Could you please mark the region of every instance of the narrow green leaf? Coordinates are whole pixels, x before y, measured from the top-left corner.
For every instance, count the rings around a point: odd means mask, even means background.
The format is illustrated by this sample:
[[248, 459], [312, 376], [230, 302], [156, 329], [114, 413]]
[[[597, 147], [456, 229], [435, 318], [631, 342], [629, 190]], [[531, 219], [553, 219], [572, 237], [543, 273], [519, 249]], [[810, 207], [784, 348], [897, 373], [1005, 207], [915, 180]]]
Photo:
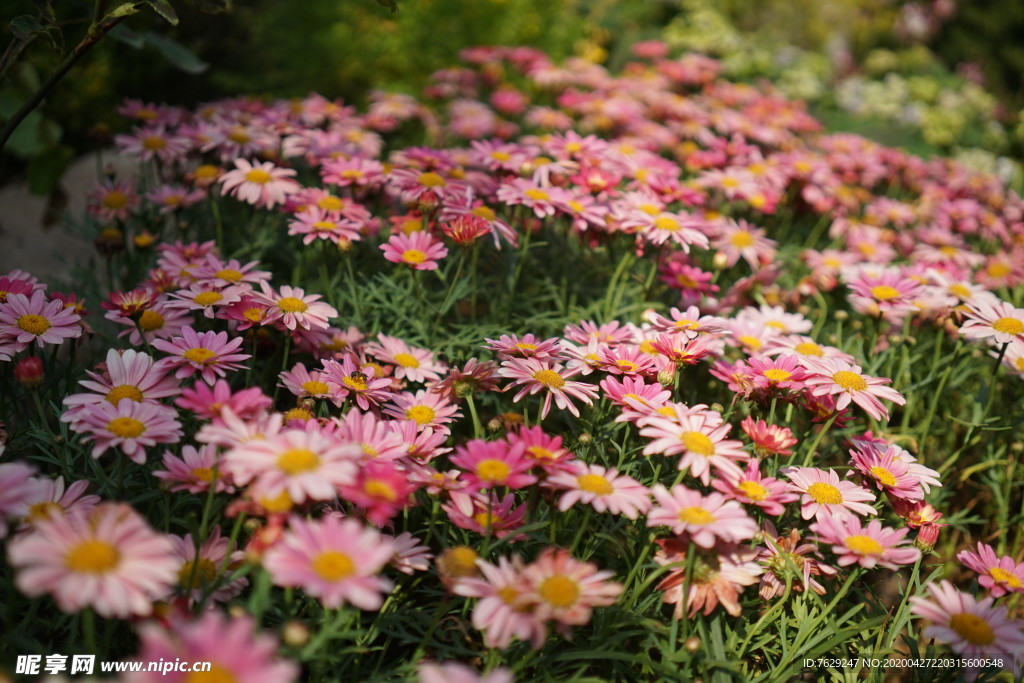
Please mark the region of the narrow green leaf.
[[158, 14], [173, 26], [177, 26], [179, 22], [178, 16], [172, 5], [166, 0], [145, 0], [146, 3]]
[[173, 39], [153, 32], [146, 32], [142, 34], [146, 43], [157, 49], [171, 65], [180, 70], [193, 75], [203, 73], [209, 68], [209, 64], [203, 61], [191, 51]]

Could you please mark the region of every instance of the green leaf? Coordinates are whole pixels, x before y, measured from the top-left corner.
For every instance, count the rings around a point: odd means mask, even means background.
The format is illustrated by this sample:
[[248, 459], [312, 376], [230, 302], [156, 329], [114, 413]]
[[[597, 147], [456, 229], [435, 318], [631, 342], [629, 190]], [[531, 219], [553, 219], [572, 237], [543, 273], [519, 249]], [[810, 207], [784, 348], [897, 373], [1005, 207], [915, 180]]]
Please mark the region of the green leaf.
[[15, 17], [10, 23], [11, 31], [15, 38], [24, 39], [41, 32], [45, 30], [45, 25], [40, 21], [38, 17], [26, 14]]
[[126, 44], [135, 49], [140, 49], [144, 47], [146, 43], [145, 38], [138, 32], [128, 28], [122, 23], [114, 27], [108, 34], [111, 38], [120, 42]]
[[179, 22], [178, 16], [172, 5], [166, 0], [145, 0], [146, 3], [157, 13], [173, 26], [177, 26]]
[[398, 5], [396, 0], [377, 0], [378, 4], [386, 8], [393, 13], [397, 13], [398, 9]]
[[203, 61], [191, 51], [173, 39], [153, 32], [145, 32], [142, 34], [147, 44], [157, 49], [171, 65], [180, 70], [193, 75], [203, 73], [209, 68], [209, 64]]
[[106, 20], [130, 16], [139, 12], [138, 2], [131, 1], [123, 3], [107, 13], [105, 17]]

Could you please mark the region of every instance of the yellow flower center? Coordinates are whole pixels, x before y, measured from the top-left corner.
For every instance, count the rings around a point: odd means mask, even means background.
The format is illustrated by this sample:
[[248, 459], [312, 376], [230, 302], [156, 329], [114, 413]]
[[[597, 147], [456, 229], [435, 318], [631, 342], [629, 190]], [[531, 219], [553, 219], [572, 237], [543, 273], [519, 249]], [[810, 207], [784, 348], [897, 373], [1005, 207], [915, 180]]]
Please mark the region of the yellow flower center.
[[749, 247], [754, 244], [754, 238], [749, 232], [743, 231], [739, 231], [730, 236], [729, 240], [732, 245], [738, 248], [744, 248]]
[[510, 605], [514, 603], [521, 594], [521, 592], [510, 586], [505, 586], [497, 591], [498, 595], [503, 601], [505, 603]]
[[234, 269], [221, 269], [214, 274], [216, 278], [232, 282], [240, 282], [244, 276], [242, 272]]
[[163, 138], [159, 136], [147, 136], [141, 141], [145, 150], [154, 151], [164, 149], [168, 142]]
[[262, 308], [252, 307], [244, 310], [242, 314], [245, 319], [255, 324], [261, 323], [265, 316], [265, 312]]
[[334, 230], [336, 227], [336, 222], [331, 221], [322, 220], [324, 221], [317, 221], [312, 225], [312, 229], [317, 232], [325, 232]]
[[119, 551], [111, 544], [98, 540], [86, 540], [78, 543], [69, 551], [65, 558], [65, 563], [68, 569], [77, 572], [100, 574], [110, 572], [119, 566], [121, 557]]
[[344, 202], [339, 198], [331, 195], [320, 198], [316, 203], [317, 207], [323, 210], [335, 212], [343, 210], [345, 206]]
[[807, 356], [823, 356], [824, 352], [821, 346], [813, 342], [801, 342], [794, 347], [794, 350], [799, 354]]
[[993, 262], [988, 265], [985, 270], [989, 276], [997, 278], [1003, 277], [1007, 275], [1011, 272], [1011, 268], [1010, 264], [1003, 262]]
[[345, 376], [342, 381], [347, 387], [355, 391], [367, 391], [368, 387], [365, 380], [358, 378], [353, 378], [349, 376]]
[[277, 306], [283, 311], [287, 313], [305, 312], [308, 308], [307, 304], [300, 299], [293, 297], [283, 297], [277, 302]]
[[312, 451], [307, 449], [297, 448], [299, 449], [290, 449], [280, 454], [276, 460], [277, 467], [288, 475], [293, 476], [316, 469], [320, 464], [320, 459], [318, 455]]
[[420, 367], [420, 363], [413, 355], [405, 353], [399, 353], [394, 356], [394, 362], [402, 367], [409, 368], [416, 368]]
[[444, 178], [438, 174], [433, 172], [426, 172], [420, 174], [418, 177], [418, 182], [425, 187], [442, 187], [446, 185]]
[[183, 680], [183, 683], [237, 683], [237, 678], [232, 671], [216, 663], [211, 663], [211, 667], [209, 671], [190, 671]]
[[215, 304], [223, 298], [219, 292], [209, 291], [211, 292], [202, 292], [194, 297], [194, 302], [201, 306], [210, 306]]
[[[204, 558], [200, 558], [197, 563], [190, 561], [185, 562], [178, 573], [178, 584], [187, 588], [196, 589], [213, 582], [217, 574], [217, 568], [211, 560]], [[188, 584], [191, 577], [191, 585]]]
[[144, 332], [149, 332], [163, 328], [165, 320], [162, 314], [152, 310], [145, 310], [139, 318], [139, 325]]
[[484, 459], [477, 464], [476, 469], [476, 474], [481, 480], [493, 483], [497, 483], [505, 481], [512, 471], [505, 462], [494, 459]]
[[554, 460], [556, 456], [555, 453], [548, 449], [541, 446], [529, 446], [526, 450], [534, 460]]
[[113, 405], [118, 405], [119, 401], [123, 399], [128, 398], [135, 402], [141, 402], [144, 397], [142, 392], [135, 385], [119, 385], [111, 389], [106, 396], [106, 400]]
[[655, 229], [664, 231], [673, 232], [680, 230], [681, 226], [677, 221], [670, 217], [663, 216], [655, 219], [654, 224]]
[[849, 549], [858, 554], [863, 556], [870, 555], [880, 555], [884, 552], [884, 548], [877, 540], [865, 535], [853, 535], [845, 538], [845, 544]]
[[618, 359], [614, 362], [619, 368], [631, 372], [635, 372], [638, 368], [637, 364], [631, 361], [623, 359]]
[[220, 171], [218, 167], [213, 165], [205, 164], [195, 168], [194, 174], [197, 179], [207, 180], [216, 178]]
[[127, 204], [128, 200], [127, 196], [119, 191], [114, 190], [110, 191], [103, 197], [102, 202], [106, 208], [114, 210], [122, 208]]
[[308, 394], [313, 395], [326, 394], [328, 391], [328, 386], [323, 382], [313, 380], [302, 383], [301, 388]]
[[537, 346], [533, 344], [522, 342], [514, 344], [515, 347], [525, 351], [533, 351], [537, 349]]
[[679, 438], [687, 450], [703, 456], [708, 457], [715, 453], [715, 446], [711, 439], [706, 435], [700, 432], [692, 431], [682, 432]]
[[447, 573], [456, 576], [469, 576], [475, 573], [476, 569], [476, 561], [479, 556], [473, 549], [466, 546], [457, 546], [444, 552], [440, 558]]
[[407, 418], [415, 421], [422, 426], [433, 422], [436, 416], [436, 412], [430, 407], [423, 405], [417, 405], [410, 408], [406, 413]]
[[738, 341], [742, 344], [754, 350], [760, 349], [762, 346], [761, 340], [754, 336], [750, 335], [743, 335], [738, 337]]
[[251, 138], [245, 129], [241, 127], [234, 127], [227, 136], [229, 140], [238, 144], [245, 144], [249, 142]]
[[128, 417], [119, 417], [108, 422], [107, 429], [117, 437], [125, 439], [132, 439], [137, 438], [143, 434], [146, 428], [144, 423], [134, 418]]
[[321, 553], [313, 560], [311, 567], [318, 576], [329, 582], [336, 582], [349, 577], [355, 572], [355, 564], [349, 556], [339, 551], [329, 550]]
[[736, 486], [748, 498], [755, 501], [764, 501], [769, 495], [769, 490], [758, 482], [747, 480], [743, 480]]
[[1004, 334], [1017, 335], [1024, 333], [1024, 322], [1014, 318], [1005, 317], [999, 319], [992, 323], [992, 326], [996, 331]]
[[408, 249], [403, 251], [401, 256], [402, 260], [408, 263], [417, 264], [422, 263], [427, 260], [427, 256], [423, 251], [416, 249]]
[[26, 314], [19, 317], [16, 324], [22, 330], [30, 334], [37, 336], [42, 335], [50, 329], [51, 325], [48, 319], [42, 316], [34, 314]]
[[576, 603], [580, 595], [580, 589], [578, 584], [567, 576], [561, 575], [554, 575], [544, 580], [537, 591], [545, 601], [558, 608], [568, 608]]
[[967, 299], [971, 298], [972, 294], [969, 288], [962, 284], [953, 284], [948, 287], [949, 292], [961, 299]]
[[874, 298], [881, 301], [885, 301], [897, 298], [900, 296], [900, 292], [894, 287], [886, 285], [881, 285], [870, 288], [871, 293]]
[[204, 364], [216, 355], [214, 352], [204, 347], [196, 347], [185, 351], [182, 355], [184, 358], [192, 362], [197, 363]]
[[588, 473], [577, 477], [577, 484], [578, 488], [584, 491], [598, 495], [608, 495], [613, 493], [614, 489], [610, 483], [602, 476]]
[[286, 423], [294, 419], [306, 421], [313, 419], [314, 415], [308, 410], [302, 407], [296, 407], [287, 411], [283, 414], [284, 420]]
[[896, 477], [886, 468], [879, 466], [870, 467], [871, 474], [881, 483], [885, 486], [890, 487], [895, 486], [897, 482]]
[[292, 508], [293, 502], [287, 490], [282, 490], [280, 494], [272, 498], [261, 497], [258, 502], [268, 513], [275, 514], [286, 513]]
[[196, 479], [210, 484], [213, 481], [214, 473], [213, 469], [206, 467], [197, 467], [190, 470], [190, 475]]
[[395, 502], [398, 498], [398, 494], [394, 488], [387, 482], [377, 479], [368, 479], [363, 486], [364, 492], [371, 497], [389, 502]]
[[32, 522], [50, 519], [65, 512], [65, 508], [57, 502], [51, 501], [44, 501], [30, 505], [26, 520]]
[[502, 521], [501, 517], [493, 513], [481, 512], [474, 515], [473, 518], [476, 523], [483, 528], [488, 529], [493, 527]]
[[1015, 575], [999, 567], [992, 567], [988, 572], [993, 579], [1000, 582], [1005, 583], [1012, 588], [1019, 588], [1022, 584], [1021, 580]]
[[249, 171], [245, 174], [245, 178], [249, 182], [257, 184], [266, 184], [272, 181], [272, 176], [268, 171], [256, 168]]
[[472, 209], [470, 213], [475, 216], [491, 221], [495, 220], [496, 216], [495, 212], [487, 206], [479, 206]]
[[547, 201], [550, 197], [548, 193], [542, 190], [538, 189], [528, 189], [523, 193], [531, 199], [537, 201]]
[[989, 645], [995, 641], [995, 633], [991, 626], [980, 616], [966, 612], [952, 615], [949, 620], [949, 626], [963, 639], [974, 645]]
[[838, 488], [830, 484], [823, 482], [815, 482], [808, 487], [807, 492], [818, 504], [841, 504], [843, 500], [841, 493]]
[[363, 171], [356, 169], [348, 169], [342, 171], [340, 175], [344, 179], [348, 179], [353, 180], [358, 179], [363, 177]]
[[557, 389], [563, 387], [565, 384], [565, 380], [556, 372], [547, 369], [543, 369], [535, 373], [533, 377], [536, 381], [548, 387]]
[[832, 376], [833, 381], [843, 389], [850, 392], [857, 391], [863, 391], [867, 389], [868, 385], [862, 376], [854, 372], [844, 370], [834, 373]]
[[787, 380], [792, 376], [792, 373], [783, 369], [777, 368], [771, 368], [764, 372], [764, 376], [771, 382], [775, 383]]
[[716, 520], [715, 516], [707, 510], [701, 507], [691, 506], [680, 510], [678, 514], [679, 520], [687, 524], [696, 525], [706, 525], [712, 523]]
[[649, 215], [655, 215], [660, 212], [660, 208], [656, 205], [648, 203], [646, 203], [639, 206], [639, 210]]

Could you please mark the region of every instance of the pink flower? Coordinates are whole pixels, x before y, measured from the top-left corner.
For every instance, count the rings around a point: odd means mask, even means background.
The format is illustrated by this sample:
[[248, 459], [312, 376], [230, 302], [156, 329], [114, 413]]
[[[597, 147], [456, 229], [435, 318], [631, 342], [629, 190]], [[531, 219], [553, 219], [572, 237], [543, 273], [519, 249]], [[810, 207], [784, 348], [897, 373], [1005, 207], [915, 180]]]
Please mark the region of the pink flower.
[[409, 498], [416, 487], [410, 484], [407, 474], [396, 466], [394, 461], [382, 460], [370, 460], [360, 465], [353, 483], [339, 485], [340, 497], [363, 509], [367, 518], [373, 525], [384, 526], [410, 504]]
[[[253, 618], [247, 615], [229, 617], [216, 610], [206, 610], [192, 621], [174, 618], [165, 626], [156, 621], [143, 623], [138, 628], [140, 644], [139, 661], [143, 662], [143, 672], [127, 674], [125, 683], [188, 683], [198, 676], [227, 681], [244, 681], [248, 683], [292, 683], [300, 679], [300, 670], [297, 664], [277, 657], [278, 643], [274, 636], [259, 632]], [[145, 663], [164, 662], [211, 662], [210, 672], [197, 674], [189, 672], [145, 672]]]
[[717, 222], [718, 234], [710, 245], [719, 251], [726, 266], [734, 266], [741, 257], [748, 262], [751, 268], [757, 270], [762, 266], [771, 262], [775, 254], [776, 242], [765, 237], [765, 231], [750, 224], [743, 220], [723, 219]]
[[31, 503], [39, 494], [40, 484], [38, 480], [33, 478], [35, 467], [22, 462], [0, 463], [0, 539], [6, 537], [8, 530], [7, 518], [24, 518], [29, 512]]
[[[482, 535], [492, 534], [500, 539], [511, 535], [525, 522], [526, 506], [515, 507], [515, 494], [509, 493], [500, 499], [494, 491], [485, 492], [481, 491], [474, 493], [450, 490], [450, 501], [442, 505], [442, 509], [447, 513], [450, 521], [459, 528], [470, 530]], [[526, 535], [516, 534], [512, 540], [524, 539]]]
[[377, 531], [363, 527], [358, 521], [332, 516], [318, 520], [308, 521], [299, 517], [291, 517], [285, 536], [264, 555], [263, 564], [277, 586], [299, 586], [305, 593], [320, 600], [325, 607], [334, 609], [349, 603], [363, 610], [378, 610], [384, 601], [382, 595], [392, 589], [392, 583], [377, 575], [394, 555], [395, 547]]
[[795, 445], [798, 441], [789, 428], [771, 424], [763, 420], [755, 420], [752, 416], [748, 416], [741, 422], [741, 428], [753, 443], [755, 454], [760, 457], [772, 455], [788, 456], [792, 454], [791, 446]]
[[279, 168], [270, 162], [252, 164], [245, 159], [239, 158], [234, 160], [235, 168], [225, 173], [220, 178], [222, 195], [230, 194], [240, 200], [267, 209], [284, 202], [287, 196], [299, 190], [301, 186], [291, 177], [297, 174], [295, 170]]
[[844, 566], [856, 563], [867, 569], [879, 566], [891, 569], [898, 569], [898, 565], [912, 564], [921, 557], [921, 552], [917, 548], [897, 547], [910, 530], [906, 528], [896, 530], [882, 527], [879, 521], [873, 520], [863, 527], [859, 518], [851, 516], [826, 516], [819, 517], [817, 522], [811, 525], [811, 531], [817, 534], [817, 540], [821, 543], [831, 544], [833, 553], [838, 556], [838, 566]]
[[280, 288], [280, 293], [276, 293], [268, 283], [264, 281], [260, 283], [262, 292], [256, 295], [257, 301], [266, 305], [268, 310], [262, 324], [278, 323], [286, 329], [292, 331], [299, 327], [306, 330], [316, 329], [326, 329], [330, 326], [328, 320], [338, 316], [338, 311], [328, 304], [320, 301], [322, 295], [306, 295], [304, 290], [285, 285]]
[[774, 359], [766, 357], [762, 358], [753, 357], [746, 360], [754, 385], [763, 390], [784, 389], [798, 391], [803, 388], [803, 380], [807, 374], [802, 366], [798, 356], [790, 354], [780, 356]]
[[339, 361], [329, 359], [323, 361], [324, 379], [332, 395], [341, 400], [351, 397], [362, 410], [369, 410], [371, 405], [379, 405], [390, 398], [391, 379], [385, 377], [375, 378], [376, 369], [371, 366], [358, 366], [352, 355], [346, 355]]
[[905, 451], [889, 445], [884, 451], [871, 444], [860, 443], [860, 450], [850, 450], [852, 464], [864, 477], [866, 483], [873, 483], [880, 490], [884, 491], [892, 497], [913, 501], [922, 500], [932, 485], [941, 487], [937, 472], [908, 459], [910, 454], [904, 455]]
[[32, 530], [11, 540], [8, 545], [8, 560], [17, 572], [15, 580], [19, 590], [32, 597], [51, 593], [59, 608], [66, 612], [75, 612], [90, 606], [103, 617], [124, 619], [134, 615], [145, 616], [151, 614], [153, 601], [165, 598], [176, 581], [180, 563], [168, 538], [151, 530], [141, 516], [125, 503], [104, 503], [85, 514], [58, 516], [37, 523]]
[[38, 289], [32, 293], [30, 298], [24, 294], [14, 293], [8, 295], [6, 302], [0, 302], [0, 343], [11, 342], [17, 352], [27, 347], [33, 342], [40, 348], [47, 344], [62, 344], [65, 339], [81, 337], [82, 329], [79, 323], [82, 318], [58, 300], [48, 300], [44, 292]]
[[544, 391], [541, 420], [550, 412], [552, 400], [559, 409], [567, 410], [575, 417], [579, 417], [579, 411], [571, 399], [575, 399], [592, 406], [592, 401], [599, 392], [594, 385], [576, 381], [570, 381], [569, 378], [579, 373], [580, 369], [565, 370], [560, 364], [530, 358], [520, 359], [512, 358], [502, 362], [499, 374], [503, 377], [515, 380], [505, 390], [515, 387], [521, 387], [513, 398], [513, 402], [518, 402], [527, 394], [534, 395]]
[[481, 559], [475, 561], [482, 577], [471, 576], [459, 577], [452, 590], [459, 596], [478, 598], [472, 617], [473, 628], [486, 632], [485, 643], [490, 647], [505, 649], [516, 639], [532, 642], [534, 649], [540, 649], [547, 635], [547, 630], [543, 621], [535, 617], [531, 610], [522, 602], [527, 586], [523, 573], [525, 568], [520, 558], [514, 555], [511, 559], [500, 557], [496, 566]]
[[514, 335], [502, 335], [496, 340], [487, 338], [483, 347], [495, 352], [499, 359], [519, 358], [556, 359], [564, 356], [564, 350], [558, 337], [541, 340], [530, 332], [521, 337]]
[[[675, 537], [654, 539], [659, 548], [655, 556], [655, 562], [663, 566], [669, 566], [668, 574], [656, 587], [664, 592], [663, 602], [675, 605], [674, 615], [678, 619], [682, 619], [685, 611], [692, 618], [703, 606], [703, 614], [708, 615], [721, 603], [730, 615], [739, 616], [742, 611], [739, 601], [740, 594], [746, 586], [754, 585], [764, 570], [756, 561], [757, 550], [727, 544], [709, 551], [693, 546], [685, 539]], [[686, 570], [689, 560], [687, 554], [694, 552], [693, 571], [688, 580]], [[683, 594], [688, 582], [689, 594]]]
[[565, 468], [549, 475], [544, 485], [565, 492], [559, 500], [558, 509], [564, 512], [577, 503], [589, 504], [599, 513], [608, 512], [635, 520], [641, 514], [646, 513], [651, 504], [650, 495], [647, 488], [631, 477], [619, 474], [616, 469], [607, 469], [598, 465], [588, 465], [579, 461], [568, 464]]
[[565, 626], [581, 626], [589, 623], [594, 607], [612, 605], [623, 590], [623, 585], [606, 579], [613, 577], [613, 572], [599, 569], [595, 564], [577, 561], [566, 549], [546, 547], [536, 560], [525, 568], [522, 576], [528, 588], [521, 598], [522, 602], [533, 606], [534, 615], [541, 620], [553, 620]]
[[513, 674], [507, 668], [499, 667], [491, 670], [487, 673], [479, 675], [471, 668], [458, 662], [446, 662], [442, 663], [422, 662], [418, 668], [419, 683], [513, 683]]
[[175, 377], [183, 379], [197, 372], [207, 384], [213, 385], [218, 377], [225, 377], [226, 371], [240, 369], [244, 366], [239, 362], [250, 358], [249, 354], [234, 353], [243, 343], [242, 337], [237, 337], [229, 341], [227, 332], [215, 332], [211, 331], [200, 333], [187, 326], [182, 329], [182, 336], [168, 340], [158, 339], [152, 342], [153, 348], [172, 355], [165, 362], [176, 370]]
[[993, 304], [982, 299], [974, 298], [967, 305], [966, 319], [961, 328], [961, 334], [967, 339], [989, 339], [997, 345], [1006, 344], [1015, 340], [1024, 341], [1024, 309], [1016, 308], [1010, 303], [1003, 301]]
[[448, 250], [441, 241], [436, 239], [425, 231], [415, 231], [408, 235], [402, 234], [393, 234], [385, 244], [379, 245], [386, 260], [396, 263], [402, 263], [416, 270], [437, 270], [439, 261], [448, 255]]
[[[930, 599], [919, 597], [910, 598], [912, 613], [931, 621], [932, 625], [923, 630], [925, 637], [949, 644], [954, 652], [964, 657], [1005, 657], [1004, 665], [1012, 671], [1017, 669], [1024, 649], [1024, 634], [1019, 621], [1007, 619], [1007, 606], [994, 606], [992, 596], [979, 600], [968, 594], [960, 592], [947, 580], [930, 586]], [[972, 679], [971, 669], [966, 671]]]
[[234, 492], [234, 486], [219, 470], [219, 460], [216, 448], [210, 443], [197, 449], [190, 445], [183, 445], [180, 458], [165, 450], [162, 463], [165, 469], [153, 471], [153, 476], [170, 483], [170, 491], [186, 491], [196, 494], [206, 492], [216, 476], [215, 492]]
[[226, 381], [219, 379], [213, 387], [205, 384], [198, 384], [193, 387], [182, 390], [182, 395], [174, 402], [178, 407], [192, 412], [201, 419], [220, 421], [220, 417], [225, 408], [231, 409], [235, 414], [243, 419], [247, 419], [260, 415], [271, 407], [272, 399], [264, 394], [259, 387], [251, 387], [234, 392]]
[[146, 449], [160, 443], [177, 443], [183, 435], [176, 411], [162, 404], [150, 403], [136, 403], [128, 398], [122, 398], [117, 406], [104, 402], [85, 407], [71, 427], [74, 431], [84, 434], [83, 441], [93, 442], [92, 457], [98, 458], [110, 448], [118, 448], [134, 462], [144, 464], [146, 460]]
[[648, 516], [648, 527], [667, 526], [676, 534], [684, 535], [694, 543], [704, 548], [714, 547], [717, 538], [727, 543], [734, 543], [752, 538], [758, 531], [757, 523], [734, 501], [727, 500], [722, 494], [714, 493], [705, 496], [680, 484], [669, 490], [659, 483], [650, 490], [657, 504]]
[[447, 371], [447, 366], [435, 360], [433, 353], [426, 349], [410, 346], [400, 339], [395, 337], [391, 337], [382, 333], [378, 335], [378, 341], [368, 343], [365, 348], [366, 352], [378, 360], [395, 366], [395, 378], [417, 382], [430, 382], [439, 380], [443, 372]]
[[521, 444], [524, 449], [524, 456], [549, 473], [561, 471], [575, 458], [574, 454], [563, 446], [563, 439], [559, 436], [546, 434], [540, 426], [522, 427], [506, 435], [506, 439], [513, 448]]
[[157, 404], [159, 399], [175, 396], [180, 392], [179, 383], [166, 376], [166, 368], [147, 354], [130, 349], [126, 350], [110, 349], [107, 353], [103, 372], [86, 371], [91, 379], [80, 381], [81, 386], [95, 393], [83, 392], [66, 396], [63, 403], [70, 408], [60, 417], [63, 422], [76, 422], [89, 406], [105, 402], [115, 406], [125, 397], [139, 403]]
[[171, 293], [166, 306], [172, 309], [176, 308], [191, 311], [202, 311], [204, 316], [211, 319], [215, 318], [217, 310], [238, 303], [247, 292], [247, 288], [236, 285], [222, 287], [209, 281], [194, 283], [179, 291]]
[[875, 501], [875, 495], [850, 481], [841, 481], [834, 470], [824, 470], [813, 468], [786, 467], [779, 471], [791, 480], [790, 491], [802, 493], [802, 518], [806, 520], [815, 517], [819, 520], [826, 516], [834, 515], [849, 516], [853, 514], [864, 515], [874, 515], [878, 512], [866, 501]]
[[994, 598], [998, 598], [1008, 593], [1024, 593], [1024, 563], [1017, 563], [1011, 556], [997, 556], [991, 546], [978, 542], [977, 547], [977, 553], [965, 550], [958, 553], [957, 558], [961, 563], [978, 574], [978, 583], [989, 591], [990, 595]]
[[28, 502], [28, 510], [24, 521], [30, 525], [42, 520], [47, 520], [57, 516], [88, 513], [101, 501], [100, 496], [85, 494], [89, 486], [88, 480], [77, 480], [65, 489], [64, 479], [59, 476], [55, 479], [43, 478], [35, 479], [37, 486]]
[[790, 491], [787, 484], [773, 477], [762, 476], [760, 472], [760, 461], [753, 459], [748, 462], [745, 472], [722, 470], [719, 474], [720, 479], [712, 479], [711, 486], [731, 499], [759, 507], [767, 514], [777, 516], [783, 514], [785, 505], [796, 500], [800, 496]]
[[480, 439], [476, 439], [456, 448], [456, 455], [450, 457], [451, 463], [467, 471], [467, 481], [477, 490], [500, 487], [515, 489], [523, 488], [538, 481], [529, 471], [535, 463], [524, 456], [525, 448], [522, 442], [514, 446], [505, 441], [486, 442]]
[[899, 322], [910, 313], [916, 310], [914, 302], [925, 290], [919, 280], [905, 276], [899, 268], [886, 269], [876, 273], [865, 267], [856, 276], [849, 284], [851, 290], [850, 301], [854, 310], [867, 315], [881, 316], [892, 322]]
[[661, 453], [667, 456], [683, 454], [677, 466], [681, 470], [688, 470], [690, 475], [699, 478], [704, 485], [709, 485], [711, 468], [721, 471], [739, 472], [736, 462], [745, 462], [750, 456], [743, 448], [742, 442], [724, 438], [732, 428], [730, 424], [721, 424], [721, 415], [709, 411], [674, 419], [657, 414], [643, 419], [640, 435], [653, 440], [643, 450], [645, 455]]
[[463, 416], [456, 406], [439, 394], [428, 390], [422, 390], [413, 394], [407, 392], [394, 395], [392, 399], [392, 404], [384, 409], [384, 413], [400, 420], [414, 420], [419, 427], [432, 427], [439, 431], [450, 432], [446, 425]]
[[233, 569], [244, 560], [244, 553], [238, 550], [229, 538], [221, 536], [220, 527], [215, 525], [211, 530], [206, 540], [198, 547], [191, 534], [187, 534], [183, 537], [172, 535], [168, 537], [181, 564], [178, 574], [178, 585], [185, 593], [192, 604], [207, 599], [218, 602], [225, 602], [237, 596], [249, 583], [246, 577], [224, 580], [224, 573]]
[[893, 388], [881, 386], [892, 381], [890, 379], [873, 377], [863, 374], [860, 367], [841, 360], [824, 358], [824, 359], [806, 359], [804, 362], [810, 373], [804, 381], [815, 396], [837, 395], [836, 410], [842, 410], [853, 401], [874, 419], [886, 423], [889, 418], [889, 413], [879, 399], [883, 398], [903, 406], [907, 400]]
[[765, 546], [759, 553], [758, 560], [767, 569], [761, 578], [760, 595], [765, 600], [784, 595], [790, 582], [793, 590], [800, 592], [810, 589], [821, 595], [827, 591], [814, 577], [819, 576], [835, 576], [838, 572], [837, 568], [824, 564], [816, 543], [801, 543], [798, 529], [791, 529], [788, 535], [780, 536], [771, 522], [766, 519], [762, 524]]

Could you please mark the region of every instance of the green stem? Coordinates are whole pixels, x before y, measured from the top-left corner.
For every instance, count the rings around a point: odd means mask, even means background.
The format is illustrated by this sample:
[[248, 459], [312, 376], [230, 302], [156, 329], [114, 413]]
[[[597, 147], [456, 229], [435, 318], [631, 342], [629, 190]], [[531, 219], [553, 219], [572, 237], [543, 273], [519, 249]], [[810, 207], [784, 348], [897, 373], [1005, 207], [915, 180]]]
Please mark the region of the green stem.
[[802, 464], [802, 467], [808, 467], [819, 443], [825, 434], [829, 430], [836, 419], [838, 413], [836, 413], [828, 420], [821, 430], [819, 430], [807, 451]]
[[473, 395], [471, 394], [466, 397], [468, 407], [473, 425], [475, 439], [479, 439], [483, 437], [483, 429], [478, 414]]

